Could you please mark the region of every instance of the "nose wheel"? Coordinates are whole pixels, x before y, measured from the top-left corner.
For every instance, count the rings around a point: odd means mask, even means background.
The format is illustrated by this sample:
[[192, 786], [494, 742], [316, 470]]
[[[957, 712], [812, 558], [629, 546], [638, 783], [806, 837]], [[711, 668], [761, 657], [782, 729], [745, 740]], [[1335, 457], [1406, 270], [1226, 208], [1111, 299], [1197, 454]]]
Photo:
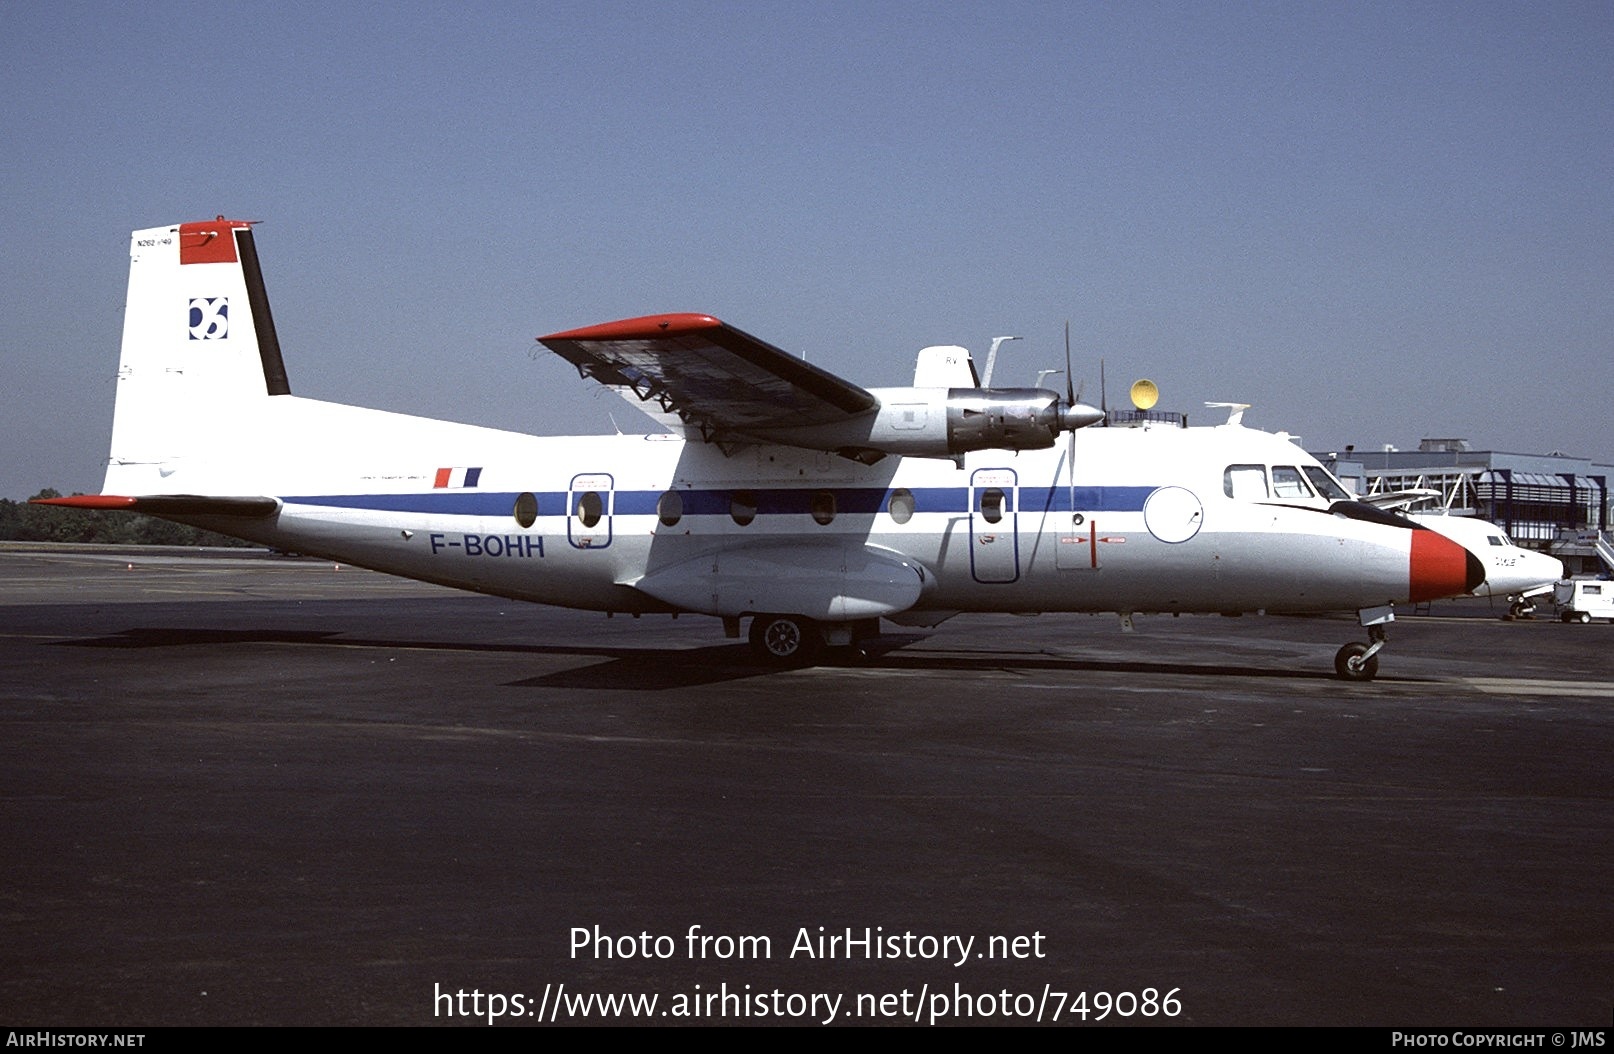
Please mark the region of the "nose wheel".
[[1512, 600], [1506, 620], [1527, 620], [1533, 618], [1537, 607], [1531, 598], [1521, 596]]
[[1364, 618], [1369, 637], [1369, 643], [1351, 642], [1340, 648], [1335, 657], [1335, 670], [1338, 677], [1350, 681], [1369, 681], [1375, 677], [1379, 667], [1378, 654], [1387, 643], [1387, 634], [1383, 625], [1394, 616], [1378, 622], [1366, 623], [1366, 612]]

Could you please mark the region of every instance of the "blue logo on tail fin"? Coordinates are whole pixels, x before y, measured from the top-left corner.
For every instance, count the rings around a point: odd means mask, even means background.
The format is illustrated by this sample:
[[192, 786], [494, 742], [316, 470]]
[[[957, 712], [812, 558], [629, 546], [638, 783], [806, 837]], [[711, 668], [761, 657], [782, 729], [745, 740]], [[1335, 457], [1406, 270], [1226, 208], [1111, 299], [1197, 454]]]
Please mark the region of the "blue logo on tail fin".
[[192, 298], [189, 302], [189, 334], [191, 340], [208, 340], [225, 339], [228, 334], [228, 300], [225, 296], [215, 298]]

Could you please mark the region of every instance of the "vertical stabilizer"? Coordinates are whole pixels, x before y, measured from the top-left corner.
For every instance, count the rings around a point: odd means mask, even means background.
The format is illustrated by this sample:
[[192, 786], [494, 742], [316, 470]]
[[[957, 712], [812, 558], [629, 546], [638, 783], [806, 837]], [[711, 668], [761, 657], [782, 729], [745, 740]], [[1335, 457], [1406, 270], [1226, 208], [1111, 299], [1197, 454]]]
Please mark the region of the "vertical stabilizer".
[[218, 448], [221, 439], [243, 425], [266, 399], [290, 393], [248, 222], [220, 219], [137, 231], [132, 234], [130, 271], [109, 465], [104, 493], [134, 494], [172, 491], [162, 482], [193, 459]]

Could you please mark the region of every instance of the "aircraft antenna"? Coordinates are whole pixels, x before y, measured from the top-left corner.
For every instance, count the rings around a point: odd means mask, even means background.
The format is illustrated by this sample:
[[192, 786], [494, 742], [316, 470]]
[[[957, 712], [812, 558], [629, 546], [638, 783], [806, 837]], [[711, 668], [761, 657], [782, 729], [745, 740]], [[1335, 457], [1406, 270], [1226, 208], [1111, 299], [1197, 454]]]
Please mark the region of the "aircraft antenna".
[[990, 387], [996, 359], [1000, 346], [1007, 341], [1022, 339], [1018, 336], [999, 336], [993, 338], [989, 350], [982, 387]]

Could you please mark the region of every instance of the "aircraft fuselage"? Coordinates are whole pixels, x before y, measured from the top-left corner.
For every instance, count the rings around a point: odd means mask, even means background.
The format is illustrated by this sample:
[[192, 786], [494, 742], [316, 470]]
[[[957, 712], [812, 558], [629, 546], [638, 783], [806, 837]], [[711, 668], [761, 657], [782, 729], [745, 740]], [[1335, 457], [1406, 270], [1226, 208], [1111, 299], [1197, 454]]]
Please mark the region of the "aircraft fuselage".
[[[253, 478], [282, 504], [270, 518], [193, 517], [189, 519], [273, 545], [443, 584], [531, 601], [598, 610], [692, 610], [719, 615], [781, 610], [778, 597], [704, 599], [700, 561], [750, 550], [777, 564], [801, 556], [815, 574], [850, 553], [868, 551], [914, 567], [918, 591], [911, 603], [886, 607], [936, 611], [1299, 612], [1356, 609], [1451, 593], [1451, 568], [1424, 566], [1414, 534], [1328, 513], [1329, 500], [1310, 492], [1260, 501], [1229, 496], [1229, 474], [1316, 465], [1309, 455], [1284, 438], [1243, 427], [1086, 429], [1046, 451], [977, 451], [958, 464], [946, 459], [889, 457], [872, 466], [800, 448], [755, 446], [726, 455], [716, 447], [669, 435], [548, 438], [511, 434], [284, 397], [261, 404], [289, 418], [236, 434], [322, 434], [300, 418], [370, 413], [338, 466], [329, 453], [284, 457], [285, 480], [255, 450], [208, 462]], [[218, 493], [224, 481], [190, 478], [182, 462], [164, 478], [169, 491]], [[671, 592], [652, 589], [668, 568], [688, 568]], [[888, 613], [876, 607], [842, 612], [847, 619]], [[879, 560], [871, 573], [875, 580], [893, 573]], [[833, 620], [833, 610], [800, 613]]]

